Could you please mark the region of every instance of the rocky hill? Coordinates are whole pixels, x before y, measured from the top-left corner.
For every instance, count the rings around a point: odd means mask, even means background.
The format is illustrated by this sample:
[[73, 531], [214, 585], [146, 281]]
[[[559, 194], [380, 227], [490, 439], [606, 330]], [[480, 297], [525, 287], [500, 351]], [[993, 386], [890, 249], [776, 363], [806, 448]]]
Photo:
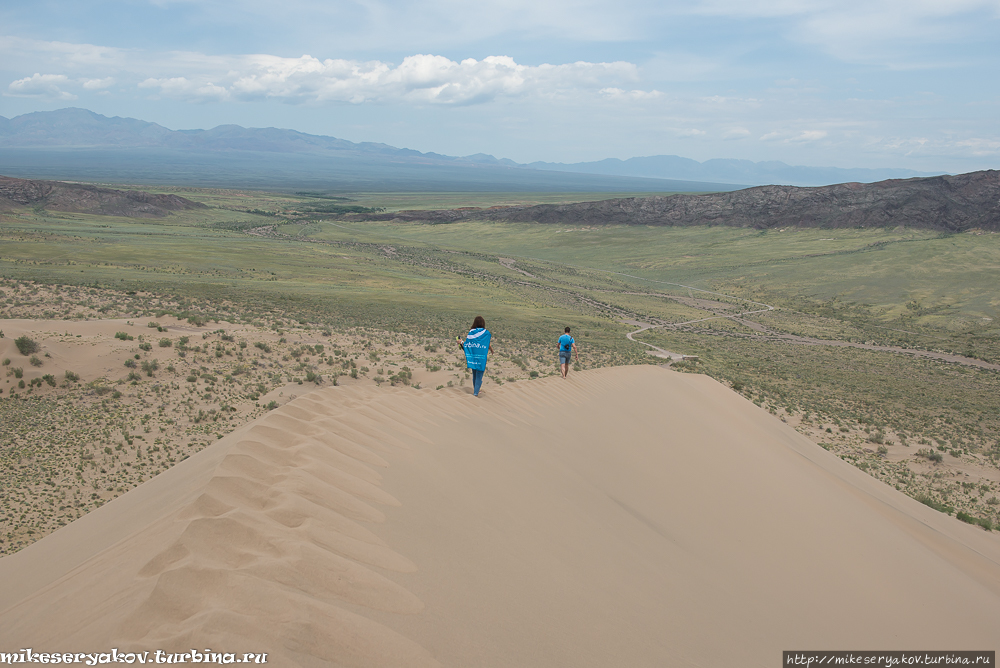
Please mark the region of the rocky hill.
[[175, 195], [153, 194], [142, 191], [124, 191], [83, 184], [65, 183], [56, 181], [30, 180], [0, 176], [0, 210], [16, 210], [26, 207], [40, 207], [46, 210], [141, 218], [161, 218], [174, 211], [205, 208], [205, 205]]
[[991, 170], [959, 175], [883, 181], [871, 184], [851, 183], [820, 187], [764, 186], [723, 193], [626, 198], [570, 204], [435, 211], [406, 211], [370, 216], [365, 218], [444, 222], [463, 220], [482, 220], [555, 224], [640, 225], [670, 226], [720, 225], [763, 229], [785, 227], [855, 228], [906, 227], [952, 231], [975, 229], [1000, 231], [1000, 171]]

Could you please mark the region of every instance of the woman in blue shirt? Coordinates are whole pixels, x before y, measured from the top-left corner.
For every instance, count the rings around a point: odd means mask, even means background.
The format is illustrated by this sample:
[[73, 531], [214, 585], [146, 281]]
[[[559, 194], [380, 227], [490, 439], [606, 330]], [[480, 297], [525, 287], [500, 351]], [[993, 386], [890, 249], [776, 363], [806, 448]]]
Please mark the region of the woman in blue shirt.
[[468, 368], [472, 371], [474, 395], [478, 396], [481, 386], [486, 366], [488, 353], [492, 353], [491, 334], [485, 327], [485, 319], [481, 316], [476, 316], [464, 342], [458, 338], [459, 346], [464, 349]]

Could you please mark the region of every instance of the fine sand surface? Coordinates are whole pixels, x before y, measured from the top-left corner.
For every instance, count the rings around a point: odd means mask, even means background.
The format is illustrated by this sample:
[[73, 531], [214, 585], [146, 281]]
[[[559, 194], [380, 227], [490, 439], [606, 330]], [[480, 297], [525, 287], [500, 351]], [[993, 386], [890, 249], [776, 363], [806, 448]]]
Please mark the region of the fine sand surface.
[[248, 424], [135, 489], [13, 555], [0, 559], [0, 653], [30, 647], [36, 652], [135, 650], [268, 652], [271, 666], [776, 666], [783, 650], [831, 649], [996, 650], [1000, 604], [1000, 537], [927, 508], [849, 465], [710, 378], [644, 366], [602, 369], [485, 390], [477, 400], [460, 388], [438, 391], [356, 386], [318, 389]]

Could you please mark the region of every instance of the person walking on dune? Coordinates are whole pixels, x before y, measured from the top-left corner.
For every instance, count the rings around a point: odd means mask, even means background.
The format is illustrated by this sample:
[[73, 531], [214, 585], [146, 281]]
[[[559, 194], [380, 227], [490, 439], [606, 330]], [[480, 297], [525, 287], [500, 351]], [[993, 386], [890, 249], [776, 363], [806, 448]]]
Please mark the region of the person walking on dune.
[[575, 353], [576, 357], [576, 362], [579, 362], [579, 356], [577, 347], [576, 347], [574, 338], [570, 335], [571, 327], [566, 327], [564, 333], [558, 340], [559, 346], [559, 359], [562, 378], [566, 379], [568, 375], [571, 354]]
[[466, 336], [464, 342], [457, 336], [458, 345], [464, 349], [468, 368], [472, 371], [474, 396], [478, 396], [485, 371], [488, 354], [493, 352], [491, 344], [491, 334], [485, 327], [485, 319], [481, 316], [476, 316], [471, 329]]

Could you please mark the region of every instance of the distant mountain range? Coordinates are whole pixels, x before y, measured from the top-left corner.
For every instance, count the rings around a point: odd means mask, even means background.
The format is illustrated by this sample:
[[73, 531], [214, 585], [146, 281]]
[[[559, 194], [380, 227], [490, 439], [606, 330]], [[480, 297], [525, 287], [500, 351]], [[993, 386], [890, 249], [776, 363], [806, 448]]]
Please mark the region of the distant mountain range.
[[672, 179], [681, 178], [731, 184], [766, 185], [774, 184], [808, 186], [817, 186], [851, 182], [869, 183], [889, 179], [900, 179], [940, 175], [944, 172], [921, 172], [905, 169], [880, 169], [792, 166], [780, 161], [753, 162], [748, 160], [724, 159], [714, 159], [703, 162], [671, 155], [636, 157], [625, 160], [613, 159], [569, 164], [540, 162], [529, 163], [525, 166], [537, 169], [580, 173]]
[[975, 230], [1000, 232], [1000, 171], [991, 170], [958, 175], [883, 181], [870, 184], [850, 183], [819, 187], [762, 186], [727, 192], [609, 199], [571, 204], [497, 207], [486, 209], [418, 210], [346, 215], [349, 220], [400, 220], [430, 222], [451, 222], [466, 220], [586, 225], [703, 226], [719, 225], [765, 229], [792, 227], [830, 228], [893, 228], [898, 226], [952, 232]]
[[882, 170], [793, 167], [780, 162], [755, 163], [741, 160], [710, 160], [703, 163], [675, 156], [658, 156], [569, 164], [538, 162], [525, 165], [484, 154], [457, 157], [415, 151], [372, 142], [356, 143], [334, 137], [311, 135], [292, 130], [225, 125], [207, 130], [171, 130], [158, 124], [130, 118], [108, 117], [77, 107], [48, 112], [35, 112], [9, 119], [0, 116], [0, 173], [21, 177], [94, 181], [276, 188], [318, 188], [330, 190], [425, 190], [663, 192], [729, 191], [751, 185], [775, 183], [810, 185], [919, 176], [924, 174], [907, 170]]

